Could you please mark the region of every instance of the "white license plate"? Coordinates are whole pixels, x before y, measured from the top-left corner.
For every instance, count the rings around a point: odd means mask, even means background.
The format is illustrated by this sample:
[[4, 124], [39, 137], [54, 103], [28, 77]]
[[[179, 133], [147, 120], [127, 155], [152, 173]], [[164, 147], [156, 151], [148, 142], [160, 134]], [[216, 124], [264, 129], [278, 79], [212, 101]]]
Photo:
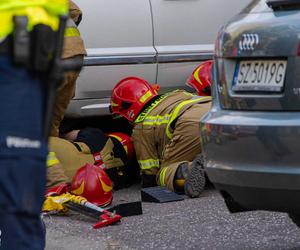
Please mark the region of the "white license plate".
[[257, 91], [280, 92], [283, 90], [287, 61], [285, 60], [251, 60], [247, 61], [243, 61], [237, 62], [236, 68], [235, 70], [232, 89], [235, 91]]

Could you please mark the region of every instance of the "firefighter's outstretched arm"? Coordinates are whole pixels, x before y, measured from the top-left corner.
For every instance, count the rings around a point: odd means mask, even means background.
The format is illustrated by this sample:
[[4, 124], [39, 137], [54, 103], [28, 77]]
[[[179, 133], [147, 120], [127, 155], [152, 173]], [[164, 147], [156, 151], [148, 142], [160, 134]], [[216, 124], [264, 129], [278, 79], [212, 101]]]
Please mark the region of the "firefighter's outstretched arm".
[[154, 140], [154, 133], [153, 129], [143, 129], [143, 133], [139, 128], [135, 128], [132, 137], [134, 145], [136, 152], [137, 159], [142, 173], [142, 177], [143, 187], [156, 186], [156, 174], [158, 173], [160, 166], [160, 162], [156, 146]]

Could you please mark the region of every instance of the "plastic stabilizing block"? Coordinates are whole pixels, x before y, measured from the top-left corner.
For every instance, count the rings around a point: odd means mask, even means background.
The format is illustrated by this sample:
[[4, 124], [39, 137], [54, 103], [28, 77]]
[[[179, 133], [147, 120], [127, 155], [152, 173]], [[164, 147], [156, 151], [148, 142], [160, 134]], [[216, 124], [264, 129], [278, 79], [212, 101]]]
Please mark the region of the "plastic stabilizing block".
[[123, 217], [125, 217], [139, 215], [143, 214], [141, 201], [138, 201], [136, 202], [122, 203], [106, 209], [111, 212], [115, 212]]
[[164, 187], [158, 186], [154, 187], [144, 188], [141, 190], [141, 195], [143, 203], [144, 202], [151, 202], [162, 203], [178, 201], [184, 200], [183, 196], [177, 194], [171, 191]]

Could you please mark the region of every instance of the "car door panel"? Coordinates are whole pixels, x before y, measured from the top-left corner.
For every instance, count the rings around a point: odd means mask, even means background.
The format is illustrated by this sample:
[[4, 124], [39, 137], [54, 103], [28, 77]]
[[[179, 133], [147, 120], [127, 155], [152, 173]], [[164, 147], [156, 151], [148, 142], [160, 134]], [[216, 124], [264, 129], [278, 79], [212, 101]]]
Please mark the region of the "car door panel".
[[189, 69], [189, 65], [196, 65], [200, 62], [212, 58], [215, 38], [220, 27], [250, 2], [250, 0], [150, 0], [152, 9], [154, 33], [154, 45], [157, 52], [158, 71], [157, 82], [163, 86], [171, 86], [169, 85], [179, 86], [183, 84], [188, 76], [193, 70], [193, 68]]
[[[91, 105], [99, 103], [107, 102], [114, 86], [120, 79], [129, 75], [137, 75], [143, 77], [152, 82], [155, 82], [157, 73], [156, 58], [156, 52], [153, 46], [153, 32], [150, 5], [148, 0], [87, 0], [83, 1], [77, 0], [76, 3], [81, 9], [83, 13], [83, 18], [79, 28], [84, 41], [87, 52], [84, 62], [84, 67], [77, 82], [75, 98], [72, 101], [68, 111], [69, 116], [74, 116], [94, 113], [87, 111], [86, 104]], [[108, 113], [106, 108], [99, 113]]]

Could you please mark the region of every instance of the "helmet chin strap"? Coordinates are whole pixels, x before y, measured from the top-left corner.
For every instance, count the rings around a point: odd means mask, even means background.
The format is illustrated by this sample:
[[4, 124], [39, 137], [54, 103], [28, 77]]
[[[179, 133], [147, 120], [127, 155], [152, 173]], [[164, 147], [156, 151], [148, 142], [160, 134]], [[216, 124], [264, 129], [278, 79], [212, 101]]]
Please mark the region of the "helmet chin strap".
[[153, 90], [156, 91], [157, 94], [160, 89], [160, 86], [156, 83], [152, 85]]
[[98, 153], [94, 153], [93, 156], [95, 161], [94, 165], [101, 167], [102, 169], [106, 169], [106, 167], [104, 163], [101, 155], [99, 151]]

